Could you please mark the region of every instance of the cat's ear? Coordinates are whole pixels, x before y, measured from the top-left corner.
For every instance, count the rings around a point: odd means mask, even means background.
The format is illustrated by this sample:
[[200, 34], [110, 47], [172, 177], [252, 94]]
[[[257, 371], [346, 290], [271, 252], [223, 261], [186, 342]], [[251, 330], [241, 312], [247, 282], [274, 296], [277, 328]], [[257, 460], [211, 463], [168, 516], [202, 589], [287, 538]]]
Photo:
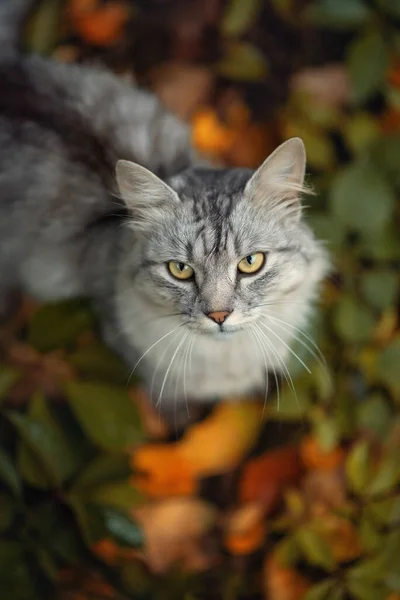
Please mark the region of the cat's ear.
[[177, 194], [164, 182], [150, 171], [144, 167], [135, 163], [125, 160], [118, 160], [116, 167], [116, 179], [120, 193], [126, 205], [132, 212], [133, 216], [138, 218], [140, 221], [153, 220], [163, 214], [163, 210], [169, 205], [179, 202]]
[[299, 219], [301, 215], [301, 193], [308, 191], [304, 183], [306, 164], [306, 153], [304, 144], [300, 138], [291, 138], [279, 146], [264, 162], [257, 170], [248, 182], [245, 189], [245, 193], [254, 203], [268, 207], [276, 206], [282, 208], [288, 216]]

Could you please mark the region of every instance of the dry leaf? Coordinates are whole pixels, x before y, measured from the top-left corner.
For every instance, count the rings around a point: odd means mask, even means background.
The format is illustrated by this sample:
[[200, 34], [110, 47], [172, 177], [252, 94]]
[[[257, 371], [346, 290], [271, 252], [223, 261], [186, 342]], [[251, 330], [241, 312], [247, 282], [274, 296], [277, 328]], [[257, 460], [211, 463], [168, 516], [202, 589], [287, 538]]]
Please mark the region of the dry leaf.
[[301, 474], [301, 465], [297, 447], [285, 447], [264, 454], [251, 460], [245, 465], [240, 483], [239, 492], [240, 501], [245, 503], [257, 501], [262, 503], [266, 511], [269, 512], [274, 509], [279, 501], [282, 492], [284, 488], [298, 481]]
[[258, 503], [250, 503], [240, 507], [228, 516], [224, 530], [224, 543], [229, 552], [236, 555], [249, 554], [260, 548], [264, 542], [266, 530], [265, 520], [264, 515], [265, 511], [263, 506]]
[[94, 45], [103, 46], [109, 46], [115, 43], [122, 35], [124, 26], [128, 21], [130, 14], [129, 5], [125, 2], [111, 2], [104, 5], [96, 0], [70, 0], [68, 6], [68, 15], [75, 31], [87, 42]]
[[214, 77], [211, 71], [204, 67], [190, 65], [176, 61], [177, 62], [167, 62], [156, 68], [150, 75], [151, 87], [161, 100], [165, 106], [184, 120], [190, 119], [194, 113], [202, 105], [206, 104], [209, 100], [213, 89], [214, 81]]
[[262, 406], [258, 401], [244, 399], [240, 402], [236, 400], [217, 405], [212, 414], [202, 422], [189, 427], [181, 441], [174, 444], [158, 444], [144, 445], [133, 453], [131, 460], [132, 469], [138, 474], [134, 477], [134, 483], [147, 494], [155, 496], [182, 495], [195, 493], [198, 485], [198, 479], [226, 472], [236, 467], [251, 447], [256, 439], [262, 423]]
[[267, 600], [300, 600], [303, 598], [310, 587], [310, 582], [294, 569], [284, 567], [280, 564], [275, 556], [271, 555], [266, 558], [264, 565], [264, 587]]
[[168, 434], [168, 425], [161, 417], [160, 413], [153, 407], [145, 390], [140, 387], [129, 388], [129, 395], [136, 406], [140, 416], [141, 422], [146, 432], [154, 439], [164, 439]]
[[346, 455], [344, 450], [339, 447], [329, 451], [322, 449], [315, 438], [309, 436], [304, 438], [300, 447], [300, 455], [304, 465], [309, 470], [317, 469], [326, 470], [335, 469], [343, 464]]
[[341, 106], [349, 101], [351, 88], [348, 72], [343, 64], [329, 64], [321, 67], [313, 67], [307, 68], [295, 74], [291, 81], [291, 86], [294, 91], [304, 92], [310, 95], [313, 100], [319, 103], [337, 107]]
[[142, 527], [145, 539], [145, 557], [149, 567], [155, 573], [164, 573], [176, 562], [183, 562], [186, 568], [204, 569], [211, 564], [214, 559], [212, 555], [207, 556], [202, 546], [202, 538], [209, 532], [216, 522], [216, 512], [215, 508], [201, 500], [192, 498], [178, 498], [147, 505], [133, 511], [133, 515]]

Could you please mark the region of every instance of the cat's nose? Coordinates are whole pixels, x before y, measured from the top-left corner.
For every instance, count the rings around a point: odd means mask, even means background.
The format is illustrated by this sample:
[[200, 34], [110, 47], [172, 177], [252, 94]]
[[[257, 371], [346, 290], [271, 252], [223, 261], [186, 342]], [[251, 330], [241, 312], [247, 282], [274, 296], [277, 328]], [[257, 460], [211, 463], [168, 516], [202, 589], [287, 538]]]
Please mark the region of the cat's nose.
[[233, 311], [214, 311], [207, 314], [207, 317], [211, 319], [217, 323], [218, 324], [222, 324], [231, 313]]

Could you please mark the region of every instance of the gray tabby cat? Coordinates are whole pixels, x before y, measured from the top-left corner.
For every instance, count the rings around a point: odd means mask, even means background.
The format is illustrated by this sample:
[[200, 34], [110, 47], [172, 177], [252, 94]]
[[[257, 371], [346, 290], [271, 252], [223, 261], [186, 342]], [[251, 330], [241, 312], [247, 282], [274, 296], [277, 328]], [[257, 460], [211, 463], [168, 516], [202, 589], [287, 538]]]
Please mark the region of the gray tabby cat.
[[[142, 376], [155, 403], [166, 409], [189, 402], [202, 402], [265, 391], [268, 373], [285, 371], [295, 333], [305, 326], [318, 285], [328, 269], [326, 254], [302, 219], [300, 193], [304, 191], [305, 153], [303, 142], [297, 138], [285, 142], [254, 172], [247, 169], [216, 170], [193, 166], [188, 129], [162, 108], [154, 96], [125, 83], [107, 71], [60, 64], [17, 52], [14, 31], [25, 7], [22, 0], [1, 0], [0, 19], [9, 26], [0, 28], [0, 79], [3, 85], [0, 100], [0, 297], [4, 300], [17, 287], [45, 302], [85, 295], [92, 299], [100, 315], [105, 339]], [[119, 194], [115, 187], [115, 165]]]

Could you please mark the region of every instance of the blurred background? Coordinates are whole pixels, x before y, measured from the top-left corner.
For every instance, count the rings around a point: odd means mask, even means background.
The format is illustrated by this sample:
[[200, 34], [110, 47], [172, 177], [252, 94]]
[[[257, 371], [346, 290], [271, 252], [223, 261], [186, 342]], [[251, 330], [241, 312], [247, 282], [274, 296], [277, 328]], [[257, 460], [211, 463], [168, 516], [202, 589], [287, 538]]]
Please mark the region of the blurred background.
[[126, 386], [128, 371], [98, 339], [95, 316], [83, 300], [40, 307], [27, 298], [13, 318], [0, 326], [0, 595], [3, 600], [137, 600], [199, 599], [244, 600], [400, 600], [400, 342], [399, 323], [400, 211], [400, 0], [41, 0], [24, 32], [25, 48], [68, 63], [105, 64], [120, 76], [153, 90], [172, 111], [193, 125], [193, 145], [217, 165], [257, 167], [280, 142], [292, 136], [302, 136], [307, 149], [309, 179], [317, 194], [306, 199], [306, 219], [330, 250], [335, 269], [326, 283], [309, 338], [299, 334], [296, 351], [312, 373], [294, 362], [288, 367], [295, 386], [285, 381], [262, 410], [262, 401], [236, 405], [223, 402], [204, 419], [181, 432], [171, 431], [148, 407], [138, 381]]

